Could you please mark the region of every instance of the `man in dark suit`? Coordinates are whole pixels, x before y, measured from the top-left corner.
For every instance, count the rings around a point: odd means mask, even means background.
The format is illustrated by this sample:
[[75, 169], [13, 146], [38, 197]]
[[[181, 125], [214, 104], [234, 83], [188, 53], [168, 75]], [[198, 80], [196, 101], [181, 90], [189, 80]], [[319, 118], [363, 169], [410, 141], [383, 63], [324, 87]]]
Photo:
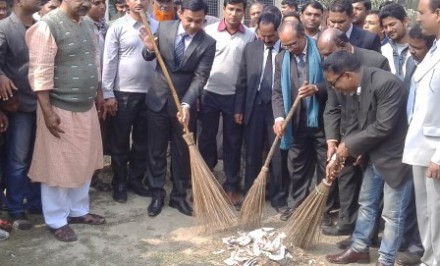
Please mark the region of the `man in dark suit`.
[[[189, 165], [188, 148], [182, 137], [183, 131], [176, 116], [177, 110], [168, 85], [161, 68], [158, 63], [153, 78], [154, 86], [147, 92], [146, 99], [148, 110], [148, 143], [149, 151], [147, 173], [153, 198], [148, 208], [148, 216], [155, 216], [160, 213], [164, 204], [165, 192], [164, 188], [167, 164], [166, 155], [168, 141], [171, 140], [171, 172], [173, 183], [173, 189], [170, 196], [170, 207], [176, 208], [185, 215], [192, 215], [192, 209], [186, 200], [186, 193], [190, 172]], [[161, 22], [157, 32], [158, 46], [182, 104], [181, 122], [188, 123], [190, 106], [194, 105], [208, 79], [215, 53], [216, 42], [202, 30], [204, 18], [208, 10], [206, 3], [201, 0], [184, 0], [179, 13], [180, 20]], [[144, 37], [146, 48], [142, 54], [146, 60], [153, 60], [155, 56], [152, 45], [148, 37]]]
[[[281, 142], [281, 148], [288, 149], [288, 168], [292, 185], [293, 206], [282, 215], [281, 219], [285, 220], [291, 215], [293, 210], [298, 207], [308, 194], [310, 185], [316, 168], [318, 182], [324, 178], [326, 155], [326, 148], [323, 125], [322, 115], [327, 97], [326, 88], [320, 65], [320, 56], [314, 40], [306, 35], [302, 24], [297, 22], [284, 22], [279, 28], [280, 43], [286, 48], [275, 57], [275, 74], [272, 99], [272, 106], [275, 119], [274, 132], [284, 138]], [[283, 127], [285, 117], [291, 107], [294, 100], [297, 96], [301, 97], [301, 103], [292, 120], [286, 128], [286, 134]]]
[[[341, 174], [335, 182], [339, 190], [333, 193], [339, 192], [340, 211], [338, 220], [335, 226], [323, 226], [323, 233], [327, 235], [350, 235], [354, 229], [357, 213], [359, 192], [362, 181], [362, 174], [361, 167], [356, 162], [355, 158], [351, 158], [353, 163], [347, 165], [341, 172]], [[339, 50], [344, 50], [354, 55], [361, 61], [364, 66], [375, 67], [389, 71], [390, 67], [386, 58], [377, 52], [356, 47], [350, 44], [349, 40], [345, 33], [335, 28], [328, 28], [323, 32], [318, 41], [318, 48], [321, 55], [326, 58], [332, 53]], [[328, 89], [328, 99], [324, 113], [324, 121], [326, 137], [328, 147], [327, 156], [327, 160], [331, 160], [330, 159], [336, 150], [338, 144], [345, 134], [348, 113], [345, 107], [346, 97], [340, 92]]]
[[[272, 128], [274, 121], [271, 102], [273, 77], [275, 57], [278, 53], [280, 49], [280, 44], [277, 31], [280, 23], [280, 17], [271, 13], [265, 12], [258, 18], [257, 27], [260, 37], [261, 38], [246, 45], [244, 52], [237, 83], [235, 103], [235, 119], [237, 124], [244, 124], [244, 134], [246, 159], [245, 174], [245, 191], [249, 190], [261, 169], [264, 149], [274, 141], [275, 135]], [[286, 199], [277, 194], [284, 192], [282, 180], [281, 165], [281, 156], [279, 148], [272, 158], [270, 190], [271, 205], [281, 212], [287, 207]]]
[[0, 22], [0, 101], [12, 100], [16, 99], [19, 103], [17, 112], [8, 113], [9, 125], [7, 133], [5, 170], [4, 175], [7, 187], [6, 192], [8, 212], [16, 227], [23, 230], [30, 229], [32, 225], [25, 215], [26, 210], [33, 213], [41, 213], [40, 183], [31, 183], [28, 174], [35, 140], [36, 122], [36, 97], [31, 88], [28, 79], [29, 51], [25, 41], [26, 30], [35, 23], [32, 14], [41, 10], [41, 2], [32, 2], [25, 4], [20, 1], [14, 1], [12, 12], [10, 16]]
[[347, 37], [350, 39], [350, 43], [357, 47], [376, 51], [381, 53], [381, 47], [380, 38], [374, 34], [357, 27], [353, 26], [352, 20], [353, 12], [353, 8], [352, 4], [350, 0], [335, 0], [331, 5], [329, 9], [328, 24], [329, 27], [336, 28], [346, 33]]
[[327, 167], [327, 177], [335, 179], [349, 157], [357, 158], [362, 155], [367, 161], [359, 198], [359, 210], [353, 237], [353, 244], [342, 253], [326, 256], [327, 260], [332, 263], [344, 264], [351, 263], [370, 263], [369, 248], [379, 205], [380, 197], [383, 190], [384, 198], [384, 205], [382, 216], [386, 222], [381, 245], [379, 249], [379, 257], [376, 265], [394, 265], [395, 260], [403, 234], [403, 230], [407, 213], [406, 209], [409, 205], [411, 191], [413, 187], [411, 180], [411, 170], [409, 166], [402, 163], [402, 156], [407, 127], [406, 118], [406, 101], [407, 95], [405, 87], [399, 79], [387, 71], [369, 67], [362, 67], [359, 59], [354, 55], [346, 51], [337, 51], [332, 54], [324, 61], [323, 65], [326, 81], [335, 89], [346, 95], [345, 107], [349, 113], [354, 114], [349, 117], [345, 134]]

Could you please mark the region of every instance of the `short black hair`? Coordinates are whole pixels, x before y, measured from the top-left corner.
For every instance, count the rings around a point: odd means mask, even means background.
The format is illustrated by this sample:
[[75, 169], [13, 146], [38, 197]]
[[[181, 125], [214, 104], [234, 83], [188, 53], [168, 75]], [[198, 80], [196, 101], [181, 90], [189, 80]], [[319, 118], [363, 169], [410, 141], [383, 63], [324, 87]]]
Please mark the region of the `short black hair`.
[[384, 2], [379, 5], [379, 10], [380, 10], [387, 5], [388, 5], [395, 2], [388, 0]]
[[401, 21], [403, 21], [407, 18], [407, 14], [403, 6], [399, 4], [395, 3], [391, 3], [385, 6], [380, 10], [379, 17], [381, 21], [384, 19], [389, 18], [389, 17], [397, 19]]
[[288, 5], [290, 7], [295, 7], [296, 10], [298, 10], [298, 2], [295, 0], [282, 0], [281, 3], [281, 5]]
[[342, 13], [346, 13], [349, 16], [351, 16], [353, 12], [353, 9], [352, 4], [350, 0], [336, 0], [332, 2], [329, 8], [329, 11], [334, 12]]
[[309, 1], [304, 4], [303, 4], [301, 9], [301, 13], [303, 13], [308, 6], [310, 6], [315, 9], [319, 9], [322, 13], [324, 12], [324, 8], [322, 4], [316, 1]]
[[367, 13], [367, 15], [377, 15], [379, 18], [380, 10], [375, 9], [373, 10], [369, 10]]
[[433, 12], [437, 9], [440, 8], [440, 0], [430, 0], [429, 5], [429, 7], [432, 13]]
[[352, 0], [353, 5], [355, 3], [361, 2], [364, 6], [367, 11], [371, 10], [372, 6], [371, 2], [368, 0]]
[[325, 72], [330, 71], [336, 74], [336, 75], [340, 75], [348, 71], [354, 72], [358, 72], [361, 67], [361, 63], [359, 59], [353, 54], [344, 50], [338, 50], [329, 55], [322, 63], [322, 67]]
[[295, 17], [300, 23], [301, 21], [300, 17], [297, 12], [286, 12], [283, 16], [283, 20], [284, 22], [285, 18], [290, 17]]
[[278, 32], [282, 32], [285, 28], [289, 27], [294, 29], [294, 30], [298, 36], [302, 36], [305, 35], [305, 32], [303, 24], [302, 25], [301, 21], [296, 22], [292, 21], [284, 21], [280, 26]]
[[126, 4], [126, 1], [124, 0], [115, 0], [114, 4], [116, 5], [117, 4]]
[[184, 10], [188, 10], [196, 12], [202, 10], [204, 11], [205, 15], [208, 13], [208, 7], [204, 0], [183, 0], [181, 4], [181, 9], [183, 13]]
[[423, 34], [422, 32], [419, 24], [415, 24], [410, 28], [409, 33], [409, 37], [412, 39], [424, 40], [427, 48], [429, 50], [432, 46], [435, 39], [435, 36], [428, 36]]
[[281, 13], [280, 9], [275, 6], [271, 5], [269, 5], [264, 7], [262, 12], [265, 13], [263, 12], [271, 13], [279, 17], [280, 18], [282, 17], [282, 13]]
[[268, 12], [263, 12], [259, 18], [258, 17], [257, 27], [259, 27], [261, 23], [262, 24], [272, 24], [274, 25], [274, 29], [276, 30], [278, 29], [281, 22], [281, 18], [278, 16], [272, 13]]
[[246, 10], [247, 4], [247, 0], [224, 0], [224, 7], [225, 7], [229, 4], [233, 5], [242, 4], [243, 4], [243, 9]]

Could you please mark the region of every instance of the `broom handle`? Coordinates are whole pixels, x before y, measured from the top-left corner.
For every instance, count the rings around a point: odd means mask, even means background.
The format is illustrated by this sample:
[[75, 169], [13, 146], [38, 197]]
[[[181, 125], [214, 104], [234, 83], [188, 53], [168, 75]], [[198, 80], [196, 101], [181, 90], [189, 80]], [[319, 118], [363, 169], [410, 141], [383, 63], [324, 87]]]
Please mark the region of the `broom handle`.
[[[281, 138], [277, 135], [271, 147], [267, 156], [264, 164], [263, 167], [268, 168], [276, 149], [280, 147], [278, 145]], [[291, 108], [284, 121], [283, 125], [283, 129], [285, 129], [287, 125], [290, 121], [299, 105], [301, 98], [302, 97], [297, 96]]]
[[[176, 106], [179, 113], [182, 114], [182, 109], [179, 98], [176, 92], [176, 90], [170, 76], [162, 57], [155, 41], [154, 38], [153, 34], [149, 26], [148, 19], [147, 19], [145, 11], [144, 10], [140, 12], [139, 12], [142, 22], [151, 41], [156, 55], [156, 58], [160, 66], [170, 88]], [[184, 132], [188, 133], [190, 132], [187, 124], [186, 123], [182, 123], [184, 128]]]

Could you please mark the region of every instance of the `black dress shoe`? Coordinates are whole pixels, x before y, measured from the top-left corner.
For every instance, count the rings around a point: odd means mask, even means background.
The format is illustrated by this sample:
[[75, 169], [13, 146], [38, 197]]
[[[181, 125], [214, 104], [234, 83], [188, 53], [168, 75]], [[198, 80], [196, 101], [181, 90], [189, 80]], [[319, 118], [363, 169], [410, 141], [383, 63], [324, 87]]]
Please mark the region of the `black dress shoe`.
[[344, 251], [340, 253], [332, 255], [327, 255], [326, 258], [329, 262], [337, 264], [361, 263], [370, 263], [370, 259], [369, 252], [357, 252], [350, 248], [349, 248]]
[[282, 214], [286, 212], [288, 208], [288, 206], [282, 206], [280, 207], [274, 207], [275, 211], [276, 210], [278, 214]]
[[340, 226], [337, 225], [333, 226], [323, 226], [322, 229], [322, 233], [325, 235], [332, 236], [336, 236], [351, 235], [353, 231], [353, 228], [350, 226]]
[[154, 217], [158, 215], [161, 212], [164, 205], [164, 197], [153, 197], [149, 206], [148, 207], [148, 214], [150, 217]]
[[351, 237], [348, 238], [343, 240], [336, 243], [336, 244], [339, 249], [343, 249], [344, 250], [350, 247], [351, 247], [351, 246], [353, 242]]
[[399, 252], [396, 259], [396, 264], [406, 266], [419, 265], [421, 262], [421, 258], [418, 254], [409, 252]]
[[280, 220], [285, 221], [289, 220], [289, 219], [292, 215], [294, 211], [294, 209], [292, 208], [287, 208], [284, 213], [281, 214], [280, 219]]
[[146, 188], [144, 186], [141, 181], [137, 179], [134, 179], [129, 181], [128, 186], [129, 189], [138, 195], [144, 197], [152, 197], [152, 193]]
[[193, 214], [193, 210], [192, 208], [187, 201], [183, 199], [179, 200], [171, 200], [170, 198], [169, 206], [173, 208], [175, 208], [180, 212], [188, 216], [192, 216]]
[[113, 185], [113, 199], [117, 202], [121, 203], [125, 203], [127, 200], [127, 185], [124, 183], [121, 183]]

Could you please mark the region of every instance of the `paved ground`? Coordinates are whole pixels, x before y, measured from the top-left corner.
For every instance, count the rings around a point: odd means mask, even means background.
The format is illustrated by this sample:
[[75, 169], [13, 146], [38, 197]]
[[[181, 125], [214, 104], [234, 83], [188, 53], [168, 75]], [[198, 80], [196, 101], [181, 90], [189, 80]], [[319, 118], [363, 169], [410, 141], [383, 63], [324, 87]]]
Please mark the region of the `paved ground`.
[[[36, 226], [28, 232], [22, 231], [13, 231], [9, 240], [0, 242], [0, 266], [31, 265], [57, 266], [78, 265], [165, 265], [224, 265], [222, 261], [228, 257], [228, 253], [216, 254], [212, 253], [222, 248], [222, 237], [235, 235], [234, 231], [224, 233], [216, 235], [206, 235], [200, 234], [194, 224], [194, 219], [183, 215], [173, 208], [165, 207], [160, 215], [154, 218], [147, 217], [146, 208], [151, 200], [130, 193], [128, 203], [120, 204], [113, 201], [110, 193], [91, 191], [91, 204], [92, 212], [104, 215], [107, 219], [107, 225], [101, 226], [73, 225], [75, 230], [79, 237], [79, 241], [72, 243], [63, 243], [55, 240], [45, 226], [41, 216], [29, 216]], [[323, 237], [321, 243], [311, 251], [293, 250], [294, 261], [287, 265], [333, 265], [326, 262], [324, 256], [329, 253], [340, 252], [334, 244], [345, 237]], [[265, 225], [280, 228], [285, 224], [278, 219], [275, 211], [267, 204], [265, 216]], [[377, 250], [372, 249], [370, 253], [373, 260], [377, 257]], [[6, 213], [1, 213], [0, 218], [6, 218]]]

